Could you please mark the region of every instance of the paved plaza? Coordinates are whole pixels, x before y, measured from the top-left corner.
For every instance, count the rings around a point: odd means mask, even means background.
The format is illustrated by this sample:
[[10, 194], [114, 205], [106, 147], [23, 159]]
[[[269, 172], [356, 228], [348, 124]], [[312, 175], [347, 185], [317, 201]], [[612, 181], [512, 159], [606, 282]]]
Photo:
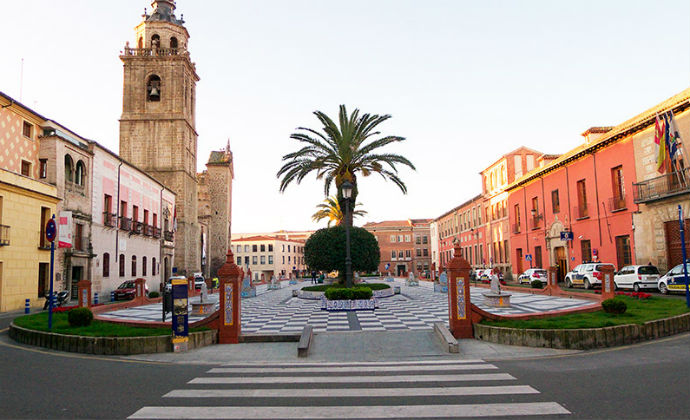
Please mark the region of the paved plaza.
[[[401, 294], [379, 299], [379, 308], [373, 311], [329, 312], [321, 309], [320, 301], [293, 297], [293, 290], [310, 285], [306, 282], [291, 286], [286, 282], [281, 282], [281, 289], [268, 290], [266, 285], [258, 285], [256, 297], [242, 299], [242, 332], [250, 334], [281, 334], [301, 332], [305, 325], [312, 325], [315, 332], [358, 331], [385, 331], [431, 329], [434, 322], [448, 323], [448, 296], [444, 293], [434, 292], [432, 283], [422, 281], [418, 287], [407, 287], [403, 279], [396, 279], [391, 285], [400, 286]], [[483, 293], [487, 292], [486, 288], [471, 287], [471, 301], [480, 308], [489, 312], [503, 315], [514, 314], [524, 314], [572, 309], [593, 305], [591, 300], [554, 297], [524, 293], [512, 292], [511, 308], [493, 308], [485, 305]], [[99, 314], [98, 318], [161, 322], [161, 303]], [[202, 319], [202, 316], [189, 316], [190, 323]], [[211, 299], [218, 300], [218, 295], [210, 295]], [[196, 301], [199, 297], [193, 297], [191, 301]], [[170, 321], [169, 313], [166, 320]]]

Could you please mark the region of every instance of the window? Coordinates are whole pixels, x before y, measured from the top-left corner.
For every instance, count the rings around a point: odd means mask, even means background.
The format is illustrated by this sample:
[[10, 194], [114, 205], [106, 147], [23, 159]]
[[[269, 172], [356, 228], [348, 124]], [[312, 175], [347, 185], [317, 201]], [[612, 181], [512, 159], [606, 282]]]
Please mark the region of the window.
[[250, 245], [244, 245], [244, 252], [249, 252], [250, 247], [248, 246]]
[[64, 161], [65, 171], [65, 181], [68, 182], [73, 182], [74, 178], [74, 169], [73, 162], [72, 158], [68, 155], [65, 155]]
[[405, 242], [411, 242], [411, 235], [405, 235]]
[[394, 235], [390, 235], [390, 241], [391, 243], [395, 243], [396, 241], [396, 236]]
[[153, 213], [153, 220], [152, 224], [154, 227], [158, 227], [157, 214], [155, 213]]
[[258, 252], [258, 246], [256, 245], [252, 245], [252, 252]]
[[170, 40], [170, 48], [174, 50], [178, 48], [178, 41], [176, 37], [171, 37]]
[[417, 244], [421, 244], [421, 236], [419, 235], [415, 235], [415, 243]]
[[142, 257], [142, 276], [147, 276], [147, 257], [143, 256], [145, 257]]
[[39, 159], [39, 177], [42, 179], [47, 178], [47, 159]]
[[514, 232], [519, 234], [521, 225], [520, 214], [520, 209], [518, 204], [515, 204], [514, 209], [515, 223], [515, 227]]
[[84, 251], [85, 249], [84, 237], [83, 230], [84, 225], [76, 222], [75, 227], [75, 234], [73, 239], [74, 243], [74, 249], [80, 251]]
[[268, 255], [268, 264], [273, 264], [273, 255]]
[[265, 264], [266, 262], [266, 257], [265, 255], [261, 255], [260, 258], [260, 262], [261, 264]]
[[555, 214], [560, 212], [559, 194], [559, 190], [555, 190], [551, 192], [552, 206], [552, 212]]
[[405, 250], [405, 257], [409, 259], [410, 257], [411, 259], [411, 250]]
[[542, 250], [541, 246], [535, 246], [534, 252], [535, 254], [534, 258], [535, 260], [535, 267], [539, 268], [543, 268], [542, 263]]
[[148, 225], [149, 221], [149, 211], [145, 209], [144, 211], [143, 222], [146, 225]]
[[85, 175], [86, 177], [85, 170], [85, 165], [81, 160], [77, 162], [75, 172], [75, 176], [74, 183], [80, 186], [85, 186]]
[[133, 204], [133, 209], [132, 220], [136, 222], [137, 221], [138, 221], [139, 210], [138, 206], [134, 205]]
[[291, 256], [288, 256], [288, 264], [292, 263], [291, 262]]
[[586, 192], [585, 180], [583, 179], [578, 181], [577, 182], [578, 206], [578, 210], [576, 213], [576, 218], [584, 218], [588, 217], [587, 201]]
[[281, 252], [285, 252], [285, 246], [283, 243], [281, 246]]
[[283, 254], [282, 259], [282, 264], [285, 264], [285, 257]]
[[119, 259], [119, 277], [124, 277], [125, 275], [125, 259], [124, 254], [120, 254]]
[[258, 261], [258, 259], [256, 255], [254, 256], [252, 256], [252, 265], [257, 265]]
[[245, 256], [244, 259], [244, 265], [247, 266], [249, 265], [249, 256]]
[[266, 248], [265, 244], [261, 244], [260, 246], [260, 250], [261, 252], [265, 252]]
[[533, 216], [533, 221], [535, 227], [538, 223], [538, 219], [537, 217], [539, 214], [538, 197], [532, 197], [531, 202], [532, 206], [531, 213]]
[[424, 235], [422, 238], [422, 242], [423, 244], [427, 244], [428, 242], [428, 236]]
[[581, 240], [581, 252], [582, 260], [583, 262], [592, 261], [591, 245], [591, 241], [589, 240]]
[[391, 259], [395, 260], [397, 255], [395, 250], [391, 251]]
[[504, 240], [504, 245], [505, 259], [505, 263], [510, 263], [509, 254], [508, 240]]
[[274, 245], [270, 244], [268, 246], [268, 251], [271, 252], [273, 251], [273, 246]]
[[611, 169], [612, 191], [613, 195], [611, 205], [611, 210], [619, 210], [625, 208], [625, 199], [623, 179], [622, 166], [618, 166]]
[[121, 201], [120, 206], [120, 216], [123, 217], [127, 217], [127, 202], [123, 201]]
[[150, 102], [156, 102], [160, 101], [161, 91], [161, 80], [159, 76], [155, 75], [151, 75], [148, 80], [147, 85], [147, 100]]
[[421, 257], [421, 250], [420, 248], [416, 248], [416, 255], [417, 257]]
[[26, 121], [24, 121], [23, 124], [23, 136], [28, 138], [32, 138], [33, 132], [33, 125], [30, 123]]
[[423, 251], [423, 256], [427, 257], [428, 255], [428, 248], [424, 248]]
[[137, 272], [136, 267], [136, 256], [132, 256], [131, 263], [131, 276], [134, 277], [138, 274], [135, 273]]
[[235, 263], [239, 266], [243, 265], [242, 264], [242, 257], [237, 257], [236, 260], [237, 258], [237, 263]]
[[404, 258], [403, 256], [404, 254], [402, 250], [401, 250], [399, 251], [398, 252], [398, 257], [399, 259], [403, 259]]
[[31, 163], [27, 161], [23, 160], [21, 162], [21, 174], [24, 176], [30, 177], [31, 175]]
[[109, 253], [104, 253], [103, 255], [102, 268], [102, 275], [105, 279], [105, 277], [109, 277], [110, 261], [110, 257]]
[[156, 265], [156, 257], [152, 258], [152, 262], [151, 271], [153, 276], [155, 276], [157, 274], [156, 271], [157, 266]]
[[626, 265], [632, 264], [631, 251], [630, 243], [630, 239], [629, 235], [625, 235], [621, 236], [616, 236], [616, 246], [617, 262], [619, 268]]
[[43, 249], [50, 249], [50, 242], [46, 239], [45, 234], [45, 228], [48, 221], [51, 217], [51, 209], [46, 207], [41, 207], [40, 235], [39, 242], [39, 247]]
[[288, 252], [291, 252], [291, 247], [289, 244], [287, 248]]
[[402, 243], [403, 241], [403, 237], [402, 235], [398, 235], [397, 238], [397, 242], [398, 242]]

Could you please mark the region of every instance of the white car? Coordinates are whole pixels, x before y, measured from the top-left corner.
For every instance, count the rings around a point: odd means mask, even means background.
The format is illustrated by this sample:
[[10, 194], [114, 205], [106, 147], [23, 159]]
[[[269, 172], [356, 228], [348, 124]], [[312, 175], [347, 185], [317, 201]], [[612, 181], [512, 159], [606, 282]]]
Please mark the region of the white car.
[[604, 266], [610, 266], [614, 272], [616, 270], [612, 263], [585, 263], [577, 266], [565, 276], [565, 285], [569, 288], [575, 285], [581, 285], [586, 289], [592, 288], [596, 285], [601, 285], [602, 275], [600, 269]]
[[172, 290], [172, 286], [171, 281], [174, 279], [181, 279], [186, 280], [186, 277], [182, 276], [173, 276], [169, 278], [168, 278], [165, 284], [165, 290], [170, 291]]
[[534, 280], [539, 280], [543, 284], [548, 284], [547, 277], [547, 272], [545, 269], [537, 268], [530, 268], [518, 277], [518, 283], [523, 284], [525, 283], [530, 284]]
[[660, 274], [656, 266], [648, 265], [631, 265], [621, 268], [614, 276], [614, 281], [616, 288], [631, 288], [637, 292], [643, 289], [657, 289]]
[[[667, 294], [670, 292], [674, 292], [685, 293], [685, 279], [683, 265], [679, 264], [666, 273], [666, 274], [658, 279], [658, 289], [663, 294]], [[689, 278], [690, 276], [690, 262], [686, 262], [686, 268]]]

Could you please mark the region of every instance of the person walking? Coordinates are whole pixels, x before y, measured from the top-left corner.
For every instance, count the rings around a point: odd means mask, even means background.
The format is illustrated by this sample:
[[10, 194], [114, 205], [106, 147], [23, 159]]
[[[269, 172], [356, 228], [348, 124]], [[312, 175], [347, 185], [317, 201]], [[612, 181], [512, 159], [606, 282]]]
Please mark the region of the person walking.
[[312, 280], [312, 284], [316, 284], [317, 280], [316, 279], [316, 271], [314, 270], [312, 270], [311, 274]]

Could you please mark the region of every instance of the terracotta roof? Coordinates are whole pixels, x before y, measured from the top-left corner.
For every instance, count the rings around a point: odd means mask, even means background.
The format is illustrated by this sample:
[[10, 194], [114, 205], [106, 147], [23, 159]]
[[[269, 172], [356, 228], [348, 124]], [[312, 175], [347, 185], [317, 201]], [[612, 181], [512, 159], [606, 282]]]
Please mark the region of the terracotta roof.
[[506, 187], [505, 190], [509, 191], [554, 170], [610, 144], [618, 140], [622, 139], [642, 130], [653, 124], [657, 113], [673, 110], [676, 113], [687, 109], [690, 105], [690, 87], [651, 108], [627, 120], [608, 131], [600, 138], [588, 144], [584, 143], [569, 151], [563, 154], [557, 159], [547, 165], [533, 170]]
[[458, 210], [467, 205], [474, 202], [479, 199], [480, 200], [483, 198], [482, 194], [479, 194], [474, 197], [446, 212], [434, 219], [431, 220], [436, 221], [437, 221], [442, 218], [453, 212]]
[[595, 127], [591, 127], [584, 132], [583, 131], [582, 136], [592, 133], [596, 134], [601, 133], [606, 133], [612, 130], [615, 127], [609, 126], [603, 126], [599, 127], [597, 126], [593, 126]]
[[279, 238], [268, 236], [260, 235], [258, 236], [254, 236], [243, 238], [232, 240], [232, 242], [236, 242], [247, 241], [247, 242], [252, 241], [273, 240], [279, 240]]
[[411, 226], [411, 224], [409, 220], [399, 220], [397, 221], [392, 221], [372, 222], [366, 223], [363, 227], [379, 228], [382, 227], [394, 227], [403, 226], [407, 227]]

